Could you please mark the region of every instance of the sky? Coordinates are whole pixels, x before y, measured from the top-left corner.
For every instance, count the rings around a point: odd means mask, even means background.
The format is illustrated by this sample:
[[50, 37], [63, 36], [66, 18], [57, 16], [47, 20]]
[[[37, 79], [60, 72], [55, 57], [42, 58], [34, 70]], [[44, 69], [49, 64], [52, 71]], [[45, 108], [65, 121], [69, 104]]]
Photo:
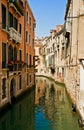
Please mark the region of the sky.
[[56, 25], [64, 24], [64, 20], [66, 5], [66, 0], [28, 0], [28, 2], [30, 6], [30, 8], [31, 8], [36, 21], [35, 36], [40, 38], [42, 37], [49, 36], [50, 34], [50, 30], [55, 29], [56, 29]]

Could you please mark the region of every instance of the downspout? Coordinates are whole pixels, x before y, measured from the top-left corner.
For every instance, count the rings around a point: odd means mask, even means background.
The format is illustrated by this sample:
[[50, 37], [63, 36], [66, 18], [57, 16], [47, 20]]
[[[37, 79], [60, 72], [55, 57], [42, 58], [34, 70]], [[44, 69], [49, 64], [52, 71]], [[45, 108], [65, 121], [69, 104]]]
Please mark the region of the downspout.
[[[80, 88], [80, 61], [78, 61], [78, 49], [79, 35], [79, 23], [80, 11], [80, 7], [78, 8], [78, 12], [77, 25], [78, 23], [77, 28], [77, 54], [76, 58], [77, 68], [77, 88], [79, 89], [78, 96], [76, 93], [77, 99], [77, 104], [79, 108], [80, 100], [80, 96], [81, 98], [80, 91], [81, 91]], [[80, 5], [80, 0], [77, 1], [79, 2], [78, 5]], [[79, 97], [79, 98], [78, 99], [78, 97]]]
[[[80, 9], [78, 8], [77, 21], [77, 54], [76, 61], [76, 65], [79, 65], [77, 64], [78, 62], [77, 63], [78, 58], [78, 43], [79, 39], [78, 41], [79, 31], [79, 21], [80, 13], [79, 15]], [[79, 1], [78, 5], [80, 5], [80, 0]]]
[[[69, 39], [70, 37], [69, 41], [70, 39], [69, 43], [70, 41], [70, 54], [69, 63], [69, 67], [71, 67], [70, 64], [71, 66], [72, 54], [71, 56], [72, 50], [72, 25], [73, 21], [72, 23], [73, 18], [71, 18], [69, 19], [71, 19], [70, 22], [70, 28], [71, 30], [70, 35]], [[71, 17], [73, 16], [73, 4], [73, 0], [72, 1], [72, 11], [71, 15], [72, 15]]]

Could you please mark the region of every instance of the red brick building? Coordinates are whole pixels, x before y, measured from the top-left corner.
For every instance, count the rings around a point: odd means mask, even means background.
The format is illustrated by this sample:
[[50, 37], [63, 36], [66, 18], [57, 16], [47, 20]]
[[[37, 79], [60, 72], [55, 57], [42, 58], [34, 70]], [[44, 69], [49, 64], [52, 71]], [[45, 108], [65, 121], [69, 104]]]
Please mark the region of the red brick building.
[[0, 0], [0, 57], [1, 55], [0, 60], [0, 107], [11, 101], [12, 96], [13, 97], [16, 97], [28, 89], [34, 85], [35, 72], [34, 65], [34, 42], [34, 34], [35, 24], [35, 19], [33, 15], [32, 11], [29, 5], [27, 0]]

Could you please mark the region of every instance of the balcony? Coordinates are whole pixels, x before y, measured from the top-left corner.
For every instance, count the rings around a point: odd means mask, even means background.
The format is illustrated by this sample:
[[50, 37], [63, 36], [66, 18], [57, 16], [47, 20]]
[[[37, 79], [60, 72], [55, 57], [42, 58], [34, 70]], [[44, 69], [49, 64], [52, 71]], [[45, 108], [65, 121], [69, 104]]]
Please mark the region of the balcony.
[[21, 39], [22, 41], [21, 37], [20, 33], [19, 33], [12, 27], [10, 27], [9, 30], [9, 40], [13, 40], [17, 43], [21, 43]]
[[23, 67], [24, 68], [26, 65], [26, 63], [22, 61], [17, 61], [19, 60], [15, 61], [9, 61], [7, 65], [7, 67], [9, 70], [10, 71], [21, 71]]
[[20, 64], [15, 64], [11, 65], [8, 65], [9, 72], [10, 71], [21, 71], [22, 69], [22, 65]]
[[23, 15], [24, 15], [24, 11], [23, 2], [20, 0], [8, 0], [9, 4], [9, 6], [13, 8], [20, 16]]

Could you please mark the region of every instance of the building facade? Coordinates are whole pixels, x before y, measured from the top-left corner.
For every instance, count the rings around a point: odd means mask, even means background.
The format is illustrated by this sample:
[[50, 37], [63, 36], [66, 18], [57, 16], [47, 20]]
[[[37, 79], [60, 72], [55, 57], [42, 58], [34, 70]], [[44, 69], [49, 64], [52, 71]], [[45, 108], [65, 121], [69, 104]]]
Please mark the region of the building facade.
[[44, 74], [44, 68], [45, 68], [43, 55], [42, 52], [43, 44], [42, 44], [43, 42], [43, 38], [35, 38], [35, 42], [34, 46], [35, 50], [35, 63], [36, 75]]
[[61, 26], [58, 25], [56, 29], [51, 31], [50, 36], [47, 37], [47, 40], [46, 38], [44, 43], [43, 41], [43, 46], [42, 51], [43, 49], [43, 55], [45, 63], [45, 71], [46, 69], [44, 76], [47, 76], [55, 79], [55, 81], [64, 82], [66, 86], [67, 91], [71, 98], [73, 103], [75, 104], [81, 115], [83, 120], [84, 120], [84, 43], [83, 45], [84, 39], [83, 35], [84, 33], [84, 28], [83, 30], [84, 22], [84, 0], [67, 0], [65, 15], [65, 19], [64, 24], [63, 26], [59, 25]]
[[50, 32], [50, 36], [45, 38], [44, 37], [43, 44], [42, 52], [45, 63], [45, 67], [46, 66], [44, 69], [44, 75], [51, 77], [58, 81], [64, 82], [64, 74], [65, 60], [64, 61], [65, 57], [65, 43], [64, 30], [64, 26], [62, 25], [57, 25], [55, 30], [51, 30]]
[[0, 3], [0, 57], [1, 55], [0, 62], [0, 107], [1, 107], [10, 102], [11, 104], [11, 98], [16, 97], [22, 93], [30, 87], [34, 85], [35, 72], [34, 65], [35, 65], [34, 60], [34, 54], [35, 56], [34, 47], [34, 35], [35, 23], [35, 19], [33, 15], [32, 11], [27, 1], [28, 0], [1, 0]]
[[78, 109], [81, 114], [83, 119], [84, 119], [84, 95], [83, 97], [84, 91], [84, 85], [83, 87], [84, 81], [84, 48], [83, 50], [84, 43], [83, 45], [84, 39], [83, 35], [84, 31], [83, 27], [84, 25], [84, 1], [82, 0], [81, 1], [77, 0], [78, 1], [72, 0], [68, 0], [67, 3], [65, 15], [65, 31], [66, 47], [66, 57], [65, 61], [68, 66], [67, 68], [66, 66], [66, 74], [65, 81], [67, 88], [68, 91], [72, 98], [76, 104]]

